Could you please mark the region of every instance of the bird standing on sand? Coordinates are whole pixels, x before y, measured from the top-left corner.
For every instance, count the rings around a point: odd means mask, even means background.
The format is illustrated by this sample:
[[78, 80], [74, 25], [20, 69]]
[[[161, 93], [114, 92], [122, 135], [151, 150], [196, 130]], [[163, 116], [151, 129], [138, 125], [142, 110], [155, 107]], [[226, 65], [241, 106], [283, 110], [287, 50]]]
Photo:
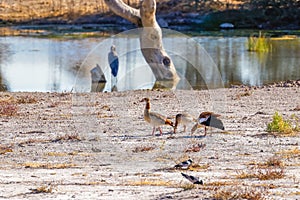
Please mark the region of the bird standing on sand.
[[206, 135], [206, 131], [207, 127], [208, 126], [216, 128], [223, 130], [224, 130], [224, 126], [221, 120], [217, 118], [221, 115], [211, 112], [202, 112], [199, 116], [197, 124], [195, 124], [191, 131], [192, 133], [197, 129], [199, 125], [204, 125], [205, 129], [204, 137]]
[[187, 169], [191, 166], [193, 161], [191, 160], [193, 159], [189, 159], [187, 160], [175, 165], [174, 168]]
[[182, 124], [184, 127], [184, 132], [186, 132], [186, 126], [192, 122], [194, 122], [197, 120], [194, 117], [186, 113], [180, 114], [182, 113], [180, 113], [176, 115], [176, 119], [174, 129], [174, 133], [176, 133], [177, 128], [179, 124]]
[[188, 180], [194, 184], [198, 184], [203, 185], [203, 181], [198, 179], [199, 178], [197, 178], [193, 176], [182, 173], [181, 173], [183, 177], [184, 177]]
[[[116, 47], [117, 46], [113, 45], [111, 46], [111, 50], [108, 54], [108, 59], [111, 70], [112, 76], [113, 76], [112, 79], [112, 85], [115, 85], [117, 81], [117, 77], [119, 66], [119, 61], [118, 56], [116, 51]], [[113, 78], [114, 80], [115, 83], [113, 83]]]
[[144, 117], [145, 121], [146, 121], [152, 125], [153, 127], [152, 135], [154, 135], [154, 133], [156, 129], [156, 126], [159, 129], [160, 133], [160, 135], [162, 135], [162, 131], [160, 126], [165, 125], [169, 125], [173, 127], [173, 122], [171, 120], [164, 116], [160, 114], [153, 112], [150, 111], [150, 99], [148, 98], [144, 98], [140, 101], [142, 102], [146, 102], [145, 110], [144, 111]]

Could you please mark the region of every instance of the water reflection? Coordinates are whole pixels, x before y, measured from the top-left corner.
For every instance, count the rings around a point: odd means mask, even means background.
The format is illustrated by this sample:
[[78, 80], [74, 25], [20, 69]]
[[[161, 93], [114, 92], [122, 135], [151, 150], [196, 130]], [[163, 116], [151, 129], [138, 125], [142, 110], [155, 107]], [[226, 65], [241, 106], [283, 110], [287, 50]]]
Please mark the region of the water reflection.
[[[92, 90], [93, 83], [90, 71], [98, 65], [103, 73], [106, 82], [102, 82], [101, 91], [112, 91], [111, 74], [107, 55], [112, 44], [117, 46], [119, 58], [119, 71], [117, 77], [118, 81], [116, 85], [118, 91], [141, 89], [147, 89], [159, 86], [167, 87], [169, 83], [156, 83], [154, 76], [144, 59], [139, 48], [138, 35], [122, 35], [108, 39], [99, 38], [95, 39], [67, 40], [61, 40], [19, 37], [0, 37], [0, 81], [10, 91], [70, 91], [87, 92]], [[173, 60], [178, 73], [181, 79], [176, 88], [181, 89], [199, 89], [223, 87], [232, 84], [239, 84], [260, 85], [265, 83], [283, 80], [300, 78], [300, 39], [286, 40], [272, 40], [272, 52], [264, 53], [248, 52], [246, 48], [247, 37], [200, 37], [190, 38], [179, 35], [169, 35], [165, 34], [163, 42], [166, 50]]]
[[220, 69], [225, 85], [228, 86], [231, 84], [239, 84], [260, 85], [267, 83], [284, 80], [295, 79], [300, 79], [300, 39], [286, 40], [271, 40], [272, 47], [272, 51], [267, 53], [265, 52], [247, 52], [246, 46], [247, 38], [241, 37], [231, 38], [196, 38], [199, 42], [209, 53]]
[[94, 92], [102, 92], [104, 88], [106, 83], [106, 79], [103, 72], [98, 64], [94, 68], [90, 70], [91, 76], [91, 91]]
[[75, 82], [76, 72], [77, 68], [88, 53], [92, 47], [93, 43], [95, 45], [100, 42], [101, 39], [93, 40], [65, 40], [65, 41], [50, 39], [44, 39], [24, 37], [0, 37], [0, 46], [4, 45], [10, 50], [7, 53], [5, 48], [3, 51], [7, 54], [4, 56], [6, 60], [1, 57], [0, 66], [2, 78], [2, 82], [6, 85], [9, 91], [71, 91]]

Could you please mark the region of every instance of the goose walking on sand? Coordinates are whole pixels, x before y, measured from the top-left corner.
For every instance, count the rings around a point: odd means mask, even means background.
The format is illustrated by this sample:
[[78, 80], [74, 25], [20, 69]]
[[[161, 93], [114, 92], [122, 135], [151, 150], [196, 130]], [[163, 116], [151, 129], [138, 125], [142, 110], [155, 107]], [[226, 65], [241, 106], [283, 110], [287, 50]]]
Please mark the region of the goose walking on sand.
[[177, 128], [179, 124], [182, 124], [184, 128], [184, 132], [186, 132], [186, 129], [187, 125], [193, 122], [194, 122], [198, 121], [192, 116], [186, 113], [181, 114], [181, 113], [177, 114], [176, 116], [174, 129], [174, 133], [176, 133]]
[[144, 118], [146, 122], [150, 123], [153, 127], [152, 135], [154, 135], [154, 133], [156, 129], [156, 127], [159, 129], [160, 133], [161, 136], [162, 134], [162, 130], [160, 126], [165, 125], [169, 125], [173, 127], [174, 126], [172, 121], [166, 117], [160, 114], [155, 112], [151, 112], [150, 109], [150, 99], [148, 98], [144, 98], [140, 101], [142, 102], [146, 102], [146, 104], [144, 112]]
[[206, 134], [207, 126], [208, 126], [216, 128], [223, 130], [224, 130], [224, 127], [223, 122], [217, 118], [221, 116], [212, 112], [203, 112], [199, 115], [198, 120], [198, 121], [194, 126], [191, 131], [193, 134], [198, 127], [200, 124], [200, 126], [203, 125], [205, 129], [204, 130], [204, 137]]

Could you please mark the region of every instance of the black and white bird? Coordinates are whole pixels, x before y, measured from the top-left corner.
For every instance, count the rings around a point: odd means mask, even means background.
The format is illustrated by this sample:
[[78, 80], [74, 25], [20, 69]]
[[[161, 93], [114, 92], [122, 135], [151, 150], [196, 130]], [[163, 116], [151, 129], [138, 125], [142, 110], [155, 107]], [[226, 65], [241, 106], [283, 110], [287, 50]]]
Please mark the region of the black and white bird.
[[203, 185], [203, 181], [198, 179], [199, 178], [197, 178], [193, 176], [182, 173], [181, 173], [183, 177], [184, 177], [188, 180], [194, 184], [198, 184]]
[[175, 165], [174, 168], [187, 169], [191, 166], [193, 161], [191, 160], [193, 159], [189, 159], [187, 160]]
[[216, 128], [223, 130], [225, 129], [222, 121], [219, 119], [217, 118], [221, 115], [211, 112], [203, 112], [199, 115], [197, 124], [195, 124], [191, 131], [192, 133], [197, 129], [199, 125], [204, 125], [205, 129], [204, 137], [206, 134], [207, 126], [213, 127]]

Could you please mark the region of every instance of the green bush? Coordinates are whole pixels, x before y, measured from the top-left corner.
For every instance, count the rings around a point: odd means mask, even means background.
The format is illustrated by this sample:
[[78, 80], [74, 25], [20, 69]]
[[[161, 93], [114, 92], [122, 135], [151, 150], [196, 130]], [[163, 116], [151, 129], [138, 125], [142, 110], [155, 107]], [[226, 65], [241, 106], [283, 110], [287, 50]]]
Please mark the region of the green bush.
[[248, 47], [248, 51], [264, 52], [268, 52], [272, 49], [271, 48], [270, 40], [263, 35], [262, 36], [261, 32], [260, 32], [258, 37], [250, 36], [248, 39], [248, 44], [247, 42]]
[[278, 112], [275, 112], [274, 116], [273, 114], [273, 120], [272, 122], [268, 124], [267, 129], [268, 132], [275, 132], [287, 134], [290, 134], [294, 132], [294, 130], [292, 126], [291, 122], [283, 119], [282, 114], [281, 116]]

